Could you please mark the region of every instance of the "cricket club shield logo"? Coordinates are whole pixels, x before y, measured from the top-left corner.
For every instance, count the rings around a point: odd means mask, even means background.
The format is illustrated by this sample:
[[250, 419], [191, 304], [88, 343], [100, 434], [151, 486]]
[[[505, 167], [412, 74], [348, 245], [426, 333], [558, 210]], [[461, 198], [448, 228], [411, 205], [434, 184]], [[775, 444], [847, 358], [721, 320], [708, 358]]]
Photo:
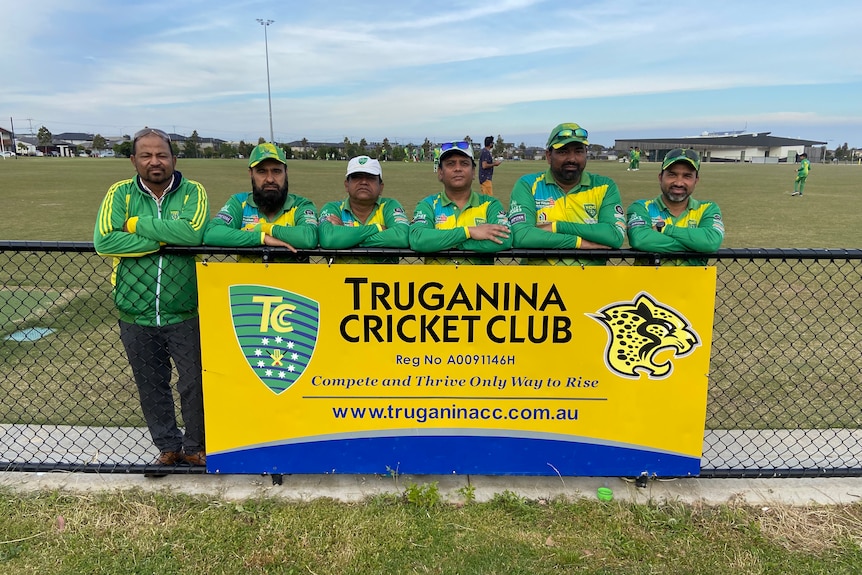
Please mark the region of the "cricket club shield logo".
[[301, 295], [268, 286], [254, 285], [234, 285], [229, 288], [231, 316], [235, 334], [240, 347], [249, 365], [262, 383], [276, 394], [282, 393], [301, 377], [311, 360], [318, 340], [320, 312], [319, 303]]

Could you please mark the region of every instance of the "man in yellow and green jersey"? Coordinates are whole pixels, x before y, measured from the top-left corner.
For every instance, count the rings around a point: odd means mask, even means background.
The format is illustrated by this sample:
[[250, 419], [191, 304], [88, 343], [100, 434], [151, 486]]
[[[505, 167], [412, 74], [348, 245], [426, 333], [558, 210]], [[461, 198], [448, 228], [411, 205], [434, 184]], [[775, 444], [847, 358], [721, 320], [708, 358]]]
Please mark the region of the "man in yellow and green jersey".
[[213, 246], [234, 247], [251, 247], [264, 245], [278, 247], [285, 247], [294, 253], [299, 249], [315, 249], [318, 244], [318, 222], [316, 208], [310, 200], [288, 192], [287, 161], [283, 150], [271, 143], [263, 143], [254, 148], [249, 159], [249, 171], [253, 191], [239, 193], [231, 196], [215, 217], [208, 222], [204, 235], [204, 244]]
[[[691, 196], [699, 179], [700, 158], [695, 150], [676, 148], [667, 153], [664, 158], [659, 176], [659, 185], [662, 193], [656, 199], [635, 201], [627, 210], [627, 223], [629, 243], [634, 250], [657, 253], [669, 253], [685, 251], [707, 253], [715, 252], [723, 241], [725, 230], [720, 209], [714, 202], [694, 200]], [[684, 265], [699, 266], [706, 265], [707, 258], [684, 259], [676, 258], [663, 259], [661, 265]]]
[[629, 157], [630, 161], [628, 171], [639, 171], [639, 164], [641, 153], [639, 147], [635, 146], [632, 150], [630, 147]]
[[[344, 249], [356, 247], [394, 248], [408, 248], [409, 220], [401, 204], [395, 199], [382, 197], [384, 185], [381, 166], [378, 160], [363, 155], [351, 159], [348, 164], [344, 185], [347, 199], [326, 203], [320, 211], [319, 234], [320, 247], [327, 249]], [[397, 258], [360, 257], [350, 258], [351, 263], [367, 263], [389, 261], [397, 263]]]
[[[417, 252], [433, 252], [456, 249], [482, 253], [490, 253], [511, 248], [512, 242], [506, 213], [499, 201], [493, 197], [471, 191], [476, 166], [471, 143], [463, 141], [440, 144], [441, 153], [437, 179], [444, 185], [444, 190], [421, 200], [416, 207], [410, 229], [410, 247]], [[466, 257], [456, 259], [461, 263], [493, 263], [492, 259]], [[429, 258], [425, 263], [446, 263], [453, 260], [446, 258]]]
[[[549, 166], [546, 171], [522, 176], [516, 183], [512, 191], [508, 216], [513, 235], [513, 247], [518, 248], [557, 249], [619, 249], [625, 240], [625, 222], [618, 187], [611, 178], [586, 172], [588, 132], [575, 123], [563, 123], [552, 130], [545, 147]], [[574, 265], [605, 265], [605, 260], [560, 258], [536, 263]]]

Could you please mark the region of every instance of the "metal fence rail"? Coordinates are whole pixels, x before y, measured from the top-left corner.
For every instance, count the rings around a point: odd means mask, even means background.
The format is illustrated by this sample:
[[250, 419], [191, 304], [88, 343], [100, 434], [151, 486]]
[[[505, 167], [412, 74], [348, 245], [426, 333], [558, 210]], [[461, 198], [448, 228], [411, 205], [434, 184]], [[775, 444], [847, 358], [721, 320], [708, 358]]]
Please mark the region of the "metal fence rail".
[[[722, 249], [708, 261], [717, 267], [716, 308], [701, 475], [709, 477], [862, 475], [862, 250]], [[111, 262], [95, 254], [91, 243], [63, 242], [0, 242], [0, 470], [72, 470], [110, 472], [144, 472], [156, 454], [140, 412], [137, 390], [119, 340], [116, 314], [110, 288]], [[645, 254], [629, 250], [563, 251], [512, 250], [495, 254], [496, 265], [512, 265], [529, 258], [608, 258], [608, 265], [631, 265]], [[315, 263], [348, 262], [367, 256], [399, 257], [401, 265], [423, 264], [423, 256], [408, 250], [365, 249], [340, 251], [316, 250], [285, 259]], [[232, 260], [239, 254], [265, 261], [284, 261], [285, 252], [273, 249], [201, 248], [165, 248], [170, 253], [193, 253], [213, 261]], [[443, 252], [455, 264], [465, 255], [460, 252]], [[177, 467], [176, 473], [201, 473], [201, 468]]]

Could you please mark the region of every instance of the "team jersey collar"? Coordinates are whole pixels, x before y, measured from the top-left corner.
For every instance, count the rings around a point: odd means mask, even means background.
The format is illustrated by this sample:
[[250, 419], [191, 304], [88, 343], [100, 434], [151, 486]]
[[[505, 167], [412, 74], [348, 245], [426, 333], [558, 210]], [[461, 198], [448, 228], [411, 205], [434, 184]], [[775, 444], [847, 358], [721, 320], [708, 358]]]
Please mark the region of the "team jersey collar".
[[[350, 206], [349, 197], [343, 200], [341, 205], [341, 209], [355, 215]], [[372, 213], [381, 206], [380, 197], [375, 202], [375, 207], [371, 213]]]
[[[481, 202], [479, 197], [477, 193], [471, 189], [470, 197], [468, 201], [465, 205], [465, 207], [473, 207], [480, 206]], [[447, 206], [455, 203], [449, 198], [443, 190], [439, 195], [441, 203], [441, 205]]]

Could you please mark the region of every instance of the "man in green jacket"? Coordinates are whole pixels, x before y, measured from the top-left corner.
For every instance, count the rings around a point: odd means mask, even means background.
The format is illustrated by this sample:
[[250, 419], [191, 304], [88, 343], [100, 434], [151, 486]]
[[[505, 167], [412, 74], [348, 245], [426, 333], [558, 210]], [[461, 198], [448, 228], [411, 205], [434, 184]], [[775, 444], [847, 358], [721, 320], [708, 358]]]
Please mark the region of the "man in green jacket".
[[347, 196], [344, 200], [330, 202], [324, 205], [320, 212], [319, 235], [320, 247], [327, 249], [343, 249], [357, 247], [408, 248], [409, 222], [401, 203], [394, 199], [381, 197], [384, 186], [381, 166], [378, 160], [365, 156], [359, 156], [351, 159], [348, 164], [344, 185]]
[[[516, 183], [511, 193], [509, 219], [513, 234], [515, 248], [562, 249], [619, 249], [625, 240], [625, 222], [618, 187], [611, 178], [586, 172], [588, 137], [587, 131], [574, 122], [557, 125], [551, 132], [545, 147], [549, 167], [546, 171], [522, 176]], [[556, 265], [605, 265], [605, 259], [595, 260], [561, 258], [546, 261]]]
[[271, 143], [263, 143], [255, 147], [249, 156], [249, 172], [251, 179], [252, 192], [244, 192], [233, 195], [206, 226], [204, 241], [205, 245], [231, 247], [251, 247], [263, 245], [288, 248], [291, 252], [316, 248], [318, 244], [318, 221], [316, 208], [312, 201], [288, 192], [288, 173], [286, 157], [283, 150]]
[[[505, 211], [499, 201], [493, 197], [471, 191], [476, 165], [471, 144], [465, 141], [442, 143], [437, 178], [443, 185], [443, 191], [422, 199], [416, 207], [410, 229], [410, 247], [416, 252], [433, 252], [456, 249], [484, 253], [491, 253], [510, 248], [512, 240]], [[493, 263], [493, 259], [468, 258], [457, 258], [460, 263]], [[425, 263], [447, 263], [447, 258], [430, 258]]]
[[[633, 249], [657, 253], [670, 253], [684, 251], [707, 253], [715, 252], [723, 241], [725, 230], [719, 206], [712, 202], [695, 200], [691, 196], [699, 179], [700, 157], [694, 150], [677, 148], [666, 153], [659, 176], [659, 185], [662, 193], [656, 199], [635, 201], [627, 210], [627, 223], [629, 243]], [[707, 258], [683, 259], [662, 259], [662, 265], [706, 265]]]
[[[114, 258], [114, 299], [119, 312], [120, 335], [138, 388], [142, 410], [154, 443], [161, 453], [153, 465], [206, 465], [204, 429], [201, 358], [194, 256], [159, 253], [162, 245], [200, 246], [208, 216], [207, 194], [200, 183], [186, 179], [177, 170], [169, 136], [161, 130], [146, 128], [133, 135], [131, 161], [137, 172], [136, 177], [118, 182], [110, 187], [101, 205], [94, 231], [94, 246], [99, 255]], [[172, 361], [178, 373], [177, 386], [185, 432], [178, 428], [171, 385]]]

